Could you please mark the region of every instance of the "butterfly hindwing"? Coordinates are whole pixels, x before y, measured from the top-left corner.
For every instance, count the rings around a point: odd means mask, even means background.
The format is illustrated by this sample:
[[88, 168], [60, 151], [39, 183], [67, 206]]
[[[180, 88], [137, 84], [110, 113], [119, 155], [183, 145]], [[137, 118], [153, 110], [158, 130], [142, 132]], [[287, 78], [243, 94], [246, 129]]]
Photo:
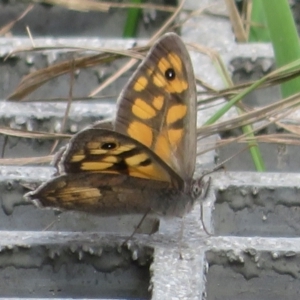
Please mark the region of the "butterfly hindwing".
[[190, 180], [194, 172], [196, 152], [196, 91], [195, 82], [191, 60], [183, 42], [175, 33], [170, 33], [165, 35], [154, 44], [149, 53], [131, 78], [121, 94], [118, 100], [117, 110], [115, 124], [115, 130], [129, 136], [145, 145], [153, 151], [172, 168], [185, 180]]
[[[179, 190], [174, 191], [168, 182], [158, 181], [154, 182], [148, 179], [138, 178], [118, 174], [94, 173], [77, 173], [75, 174], [61, 175], [50, 180], [42, 185], [34, 191], [26, 194], [26, 199], [33, 202], [38, 206], [57, 208], [61, 209], [83, 211], [100, 215], [114, 215], [136, 213], [144, 213], [150, 210], [163, 215], [167, 215], [182, 216], [188, 208], [186, 204], [186, 197], [188, 196]], [[178, 199], [174, 204], [174, 197]], [[164, 201], [160, 201], [163, 197]]]
[[[147, 204], [145, 201], [141, 201], [141, 197], [137, 194], [133, 198], [133, 186], [128, 184], [126, 181], [129, 177], [125, 175], [115, 174], [76, 173], [76, 174], [61, 175], [51, 180], [45, 184], [39, 187], [36, 191], [29, 193], [28, 197], [39, 205], [45, 207], [53, 207], [62, 209], [82, 211], [107, 214], [116, 214], [122, 210], [126, 212], [126, 205], [130, 213], [136, 211], [134, 210], [147, 211]], [[124, 201], [119, 201], [121, 197]]]

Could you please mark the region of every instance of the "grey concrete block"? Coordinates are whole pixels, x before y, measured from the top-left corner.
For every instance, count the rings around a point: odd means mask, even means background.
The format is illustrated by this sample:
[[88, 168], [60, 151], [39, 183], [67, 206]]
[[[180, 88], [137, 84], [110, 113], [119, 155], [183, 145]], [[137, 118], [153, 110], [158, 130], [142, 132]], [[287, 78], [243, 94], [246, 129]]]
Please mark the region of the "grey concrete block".
[[[214, 236], [208, 236], [203, 230], [200, 218], [200, 202], [195, 206], [193, 211], [184, 218], [183, 235], [181, 219], [161, 220], [158, 232], [149, 236], [150, 229], [156, 226], [157, 218], [149, 219], [131, 241], [122, 245], [138, 222], [140, 216], [131, 217], [103, 218], [81, 213], [68, 212], [56, 213], [52, 210], [41, 210], [24, 202], [23, 197], [27, 185], [44, 181], [54, 173], [51, 167], [0, 167], [0, 195], [1, 199], [0, 224], [0, 276], [4, 279], [0, 284], [0, 299], [18, 297], [23, 299], [42, 298], [72, 298], [129, 297], [158, 299], [276, 299], [281, 298], [298, 299], [299, 281], [299, 240], [298, 236], [299, 184], [298, 174], [276, 173], [259, 174], [247, 172], [221, 172], [211, 175], [212, 181], [208, 197], [203, 204], [205, 226]], [[234, 72], [233, 60], [237, 57], [252, 61], [269, 60], [272, 56], [271, 45], [236, 45], [228, 20], [203, 13], [189, 20], [182, 28], [183, 38], [187, 41], [198, 42], [219, 51], [226, 65]], [[58, 132], [66, 104], [17, 103], [1, 102], [0, 124], [14, 128]], [[18, 55], [0, 66], [4, 74], [1, 85], [1, 99], [7, 96], [22, 76], [12, 73], [16, 67], [25, 74], [34, 68], [46, 65], [67, 55], [58, 50], [53, 54], [47, 53]], [[114, 113], [113, 103], [98, 104], [91, 102], [72, 104], [67, 131], [74, 133], [97, 119], [109, 117]], [[191, 54], [196, 75], [216, 88], [223, 88], [223, 83], [209, 58], [192, 50]], [[99, 47], [131, 46], [134, 41], [90, 39], [35, 39], [37, 44], [57, 45], [66, 44]], [[10, 138], [8, 156], [46, 154], [52, 143], [23, 141], [16, 138]], [[89, 72], [80, 72], [75, 90], [78, 96], [90, 90], [99, 80], [102, 70], [95, 69]], [[37, 92], [35, 96], [67, 96], [69, 79], [67, 75]], [[224, 0], [187, 1], [186, 8], [216, 8], [224, 13]], [[26, 38], [0, 39], [0, 52], [2, 58], [18, 45], [27, 46]], [[197, 175], [214, 163], [215, 151], [197, 159]], [[199, 126], [221, 106], [208, 109], [203, 106], [197, 117]], [[198, 144], [200, 151], [207, 145], [212, 146], [218, 137], [214, 136], [210, 145], [207, 140]], [[233, 109], [224, 117], [229, 119], [236, 114]], [[113, 86], [111, 91], [116, 92], [122, 85], [122, 79], [117, 88]], [[100, 81], [111, 73], [107, 71]], [[244, 170], [249, 170], [249, 165], [245, 164]], [[266, 61], [263, 66], [268, 69]]]

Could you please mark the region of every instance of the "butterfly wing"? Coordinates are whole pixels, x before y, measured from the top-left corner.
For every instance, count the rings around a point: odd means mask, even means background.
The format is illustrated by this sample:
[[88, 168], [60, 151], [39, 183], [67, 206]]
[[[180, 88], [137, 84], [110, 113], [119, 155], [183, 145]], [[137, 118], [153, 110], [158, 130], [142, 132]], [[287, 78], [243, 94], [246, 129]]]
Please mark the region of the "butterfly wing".
[[[66, 153], [66, 149], [70, 148], [71, 146], [72, 145], [68, 144], [62, 147], [57, 151], [51, 164], [57, 169], [57, 171], [55, 175], [59, 175], [61, 171], [60, 166], [62, 163], [62, 158], [65, 153]], [[87, 128], [95, 128], [104, 129], [113, 130], [113, 125], [111, 120], [107, 121], [108, 120], [104, 121], [102, 120], [94, 123], [90, 126]], [[73, 143], [74, 139], [78, 144], [78, 140], [75, 134], [75, 137], [69, 142]]]
[[[89, 128], [78, 133], [72, 138], [57, 162], [58, 176], [41, 185], [38, 189], [25, 195], [27, 199], [41, 206], [92, 212], [99, 214], [110, 215], [125, 213], [144, 213], [150, 209], [159, 213], [181, 215], [190, 199], [184, 191], [184, 182], [175, 172], [154, 153], [142, 144], [129, 137], [107, 129], [97, 128]], [[170, 211], [175, 209], [175, 213]]]
[[192, 66], [189, 55], [181, 39], [176, 34], [166, 34], [153, 47], [122, 92], [119, 99], [116, 119], [113, 125], [113, 131], [106, 128], [90, 128], [81, 132], [74, 136], [64, 150], [57, 155], [55, 165], [58, 169], [58, 176], [41, 185], [38, 189], [24, 196], [31, 201], [36, 201], [45, 206], [88, 211], [106, 215], [135, 212], [144, 213], [150, 209], [163, 214], [181, 215], [192, 201], [189, 192], [189, 183], [194, 173], [196, 149], [196, 95], [195, 84]]
[[[34, 191], [30, 192], [25, 195], [26, 200], [32, 202], [40, 207], [49, 207], [68, 210], [83, 211], [100, 215], [108, 216], [124, 214], [154, 212], [162, 215], [177, 216], [182, 216], [191, 209], [193, 202], [188, 195], [179, 190], [174, 190], [168, 182], [160, 181], [156, 181], [117, 174], [95, 173], [78, 173], [76, 174], [60, 175], [43, 184]], [[163, 197], [164, 201], [160, 201]]]
[[164, 162], [154, 153], [142, 144], [129, 137], [108, 129], [98, 128], [89, 128], [80, 132], [71, 139], [64, 152], [60, 157], [60, 161], [56, 163], [59, 174], [95, 173], [123, 174], [129, 176], [141, 178], [168, 182], [175, 187], [180, 189], [183, 188], [183, 183], [181, 178]]
[[154, 44], [149, 53], [135, 72], [121, 94], [118, 100], [116, 118], [114, 126], [116, 131], [129, 136], [145, 145], [154, 152], [174, 170], [178, 174], [186, 181], [191, 180], [194, 172], [196, 153], [196, 91], [195, 80], [192, 65], [189, 54], [185, 46], [180, 37], [173, 33], [170, 33], [165, 35]]

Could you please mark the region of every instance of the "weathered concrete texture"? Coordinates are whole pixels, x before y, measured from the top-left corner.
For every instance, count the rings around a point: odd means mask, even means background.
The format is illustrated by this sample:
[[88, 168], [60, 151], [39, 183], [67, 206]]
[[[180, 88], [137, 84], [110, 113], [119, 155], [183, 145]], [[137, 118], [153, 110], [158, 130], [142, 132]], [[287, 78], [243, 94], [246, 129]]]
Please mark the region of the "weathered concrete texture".
[[[209, 299], [218, 299], [223, 295], [229, 299], [241, 293], [248, 293], [252, 288], [255, 292], [246, 299], [252, 299], [268, 291], [268, 297], [275, 297], [274, 291], [270, 289], [272, 282], [280, 282], [282, 288], [287, 287], [292, 279], [294, 285], [299, 284], [297, 267], [299, 259], [300, 242], [298, 238], [275, 238], [279, 235], [288, 237], [290, 232], [281, 232], [282, 227], [289, 231], [289, 227], [271, 213], [286, 206], [291, 210], [297, 209], [300, 203], [295, 195], [300, 188], [298, 174], [272, 174], [221, 172], [212, 175], [212, 183], [206, 203], [206, 210], [215, 208], [213, 215], [214, 226], [206, 224], [207, 228], [216, 230], [211, 238], [205, 234], [201, 228], [199, 204], [184, 220], [183, 235], [180, 234], [182, 223], [175, 220], [166, 220], [161, 223], [160, 231], [152, 236], [136, 234], [133, 240], [122, 246], [129, 233], [101, 233], [96, 226], [85, 230], [80, 228], [91, 217], [85, 215], [83, 219], [75, 219], [70, 230], [87, 232], [81, 233], [59, 232], [52, 228], [48, 232], [18, 231], [0, 231], [0, 264], [16, 281], [23, 272], [15, 272], [20, 268], [31, 268], [32, 277], [43, 275], [49, 280], [53, 277], [47, 268], [49, 264], [62, 280], [52, 282], [54, 296], [63, 296], [81, 295], [72, 288], [72, 284], [85, 284], [80, 280], [78, 272], [84, 272], [84, 278], [91, 278], [93, 268], [97, 274], [97, 279], [88, 279], [89, 295], [116, 295], [109, 292], [109, 288], [105, 283], [108, 277], [117, 272], [121, 282], [128, 276], [134, 281], [129, 286], [140, 286], [139, 279], [148, 277], [152, 292], [152, 299], [163, 299], [163, 295], [168, 295], [173, 299], [201, 299], [201, 295], [207, 293]], [[40, 174], [52, 174], [49, 168], [31, 169], [26, 167], [3, 173], [1, 186], [9, 186], [4, 196], [12, 194], [14, 199], [21, 199], [23, 191], [17, 188], [16, 178], [23, 185], [41, 180]], [[251, 227], [256, 234], [269, 237], [245, 237], [245, 227]], [[37, 296], [47, 296], [39, 284], [31, 290]], [[74, 212], [60, 215], [61, 222], [68, 222], [68, 218], [74, 218]], [[44, 216], [31, 205], [28, 209], [34, 211], [37, 223]], [[233, 279], [239, 282], [236, 289], [225, 289]], [[112, 285], [126, 295], [131, 293], [111, 282]], [[27, 214], [19, 214], [18, 219], [26, 224]], [[256, 206], [269, 213], [267, 219], [260, 211], [256, 213]], [[67, 283], [63, 281], [64, 276], [70, 276], [68, 272], [74, 275]], [[102, 283], [101, 273], [110, 273]], [[22, 209], [25, 203], [20, 201], [18, 206], [13, 209]], [[247, 210], [239, 224], [239, 215], [245, 210]], [[138, 267], [134, 267], [135, 263], [128, 261], [129, 257], [138, 263]], [[27, 296], [26, 291], [20, 288], [20, 295]], [[153, 258], [153, 262], [148, 275], [146, 271]], [[225, 218], [222, 206], [228, 206]], [[13, 295], [11, 290], [7, 289], [7, 296]], [[4, 215], [2, 219], [8, 221], [9, 217]], [[114, 223], [111, 219], [108, 224], [113, 227]], [[122, 253], [131, 250], [129, 256]], [[8, 270], [14, 265], [13, 272]], [[154, 257], [150, 252], [154, 248]], [[261, 226], [254, 227], [257, 222]], [[234, 234], [242, 237], [229, 236]], [[226, 235], [217, 237], [218, 234]]]
[[[97, 298], [176, 299], [206, 299], [210, 300], [239, 299], [299, 299], [299, 261], [300, 246], [298, 222], [300, 176], [296, 174], [233, 172], [224, 171], [210, 175], [212, 179], [207, 200], [203, 203], [203, 221], [211, 237], [202, 230], [200, 203], [182, 220], [161, 220], [158, 232], [148, 235], [157, 225], [157, 216], [148, 218], [132, 240], [123, 244], [138, 223], [141, 216], [122, 216], [114, 218], [102, 218], [88, 214], [38, 209], [23, 200], [22, 196], [31, 187], [50, 178], [54, 170], [50, 167], [2, 167], [0, 169], [0, 278], [0, 298], [30, 299], [35, 298]], [[228, 19], [215, 15], [203, 13], [188, 20], [181, 29], [183, 38], [187, 41], [196, 42], [219, 51], [225, 63], [237, 80], [244, 80], [244, 73], [265, 73], [272, 67], [272, 49], [270, 45], [236, 45]], [[19, 46], [32, 46], [28, 38], [0, 38], [0, 73], [0, 98], [4, 99], [11, 93], [22, 76], [36, 69], [73, 55], [60, 50], [17, 54], [7, 60], [2, 59]], [[66, 103], [13, 103], [2, 101], [0, 109], [0, 124], [11, 128], [55, 132], [60, 131]], [[95, 121], [111, 117], [114, 112], [114, 103], [109, 96], [116, 96], [128, 78], [124, 76], [119, 82], [104, 91], [105, 101], [75, 102], [72, 106], [66, 128], [67, 132], [74, 133]], [[83, 97], [117, 70], [123, 62], [79, 71], [75, 76], [74, 97]], [[49, 38], [35, 39], [35, 45], [91, 47], [90, 53], [98, 53], [96, 48], [118, 48], [131, 47], [134, 41], [81, 38], [70, 38], [55, 39]], [[53, 141], [31, 140], [9, 137], [5, 157], [21, 157], [49, 154]], [[190, 51], [196, 75], [215, 88], [223, 88], [223, 83], [210, 58], [195, 51]], [[299, 165], [294, 157], [297, 151], [287, 152], [283, 149], [267, 150], [266, 165], [277, 166], [271, 170], [298, 171]], [[32, 99], [60, 97], [67, 98], [69, 89], [70, 75], [68, 74], [54, 80], [31, 95]], [[223, 0], [188, 0], [184, 8], [195, 9], [206, 8], [212, 12], [226, 13]], [[197, 159], [197, 175], [214, 164], [217, 153], [213, 151]], [[201, 105], [198, 114], [198, 125], [203, 124], [220, 106], [208, 107]], [[251, 164], [243, 157], [226, 165], [227, 169], [250, 170]], [[208, 140], [198, 140], [198, 151], [213, 147], [219, 137], [215, 136]], [[233, 155], [234, 149], [219, 153], [221, 159]], [[93, 16], [87, 24], [97, 32]], [[224, 117], [229, 119], [236, 114], [233, 109]], [[80, 31], [85, 33], [88, 27], [82, 26]], [[79, 28], [79, 18], [73, 29]], [[235, 59], [243, 60], [243, 64], [237, 63]], [[257, 72], [256, 63], [261, 67]], [[109, 30], [112, 23], [107, 23]], [[51, 12], [59, 14], [55, 9]]]
[[297, 237], [300, 231], [299, 222], [299, 212], [300, 200], [299, 196], [300, 190], [300, 178], [299, 174], [285, 173], [284, 176], [280, 173], [268, 173], [257, 175], [257, 173], [241, 173], [237, 172], [227, 174], [213, 183], [217, 185], [216, 195], [215, 209], [213, 213], [215, 224], [215, 233], [223, 235], [253, 236], [257, 235], [262, 236], [290, 236]]
[[[117, 243], [96, 235], [82, 235], [58, 234], [44, 234], [32, 232], [17, 232], [13, 233], [2, 231], [1, 235], [0, 274], [3, 279], [0, 284], [2, 297], [14, 297], [63, 298], [67, 297], [82, 298], [96, 298], [100, 297], [123, 298], [148, 298], [149, 266], [152, 259], [152, 249], [145, 247], [141, 249], [134, 247], [122, 247], [121, 243]], [[18, 285], [18, 281], [23, 283]]]

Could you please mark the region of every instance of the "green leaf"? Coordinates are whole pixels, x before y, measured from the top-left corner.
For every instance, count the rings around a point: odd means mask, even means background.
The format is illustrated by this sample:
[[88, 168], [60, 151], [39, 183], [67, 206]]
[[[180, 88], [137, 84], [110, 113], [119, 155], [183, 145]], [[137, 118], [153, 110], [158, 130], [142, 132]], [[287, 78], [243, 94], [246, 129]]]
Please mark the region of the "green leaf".
[[[127, 12], [127, 20], [126, 20], [124, 29], [123, 33], [123, 37], [126, 38], [135, 37], [137, 31], [138, 25], [142, 10], [139, 8], [129, 8]], [[131, 3], [137, 4], [141, 4], [142, 2], [142, 0], [131, 0]]]

